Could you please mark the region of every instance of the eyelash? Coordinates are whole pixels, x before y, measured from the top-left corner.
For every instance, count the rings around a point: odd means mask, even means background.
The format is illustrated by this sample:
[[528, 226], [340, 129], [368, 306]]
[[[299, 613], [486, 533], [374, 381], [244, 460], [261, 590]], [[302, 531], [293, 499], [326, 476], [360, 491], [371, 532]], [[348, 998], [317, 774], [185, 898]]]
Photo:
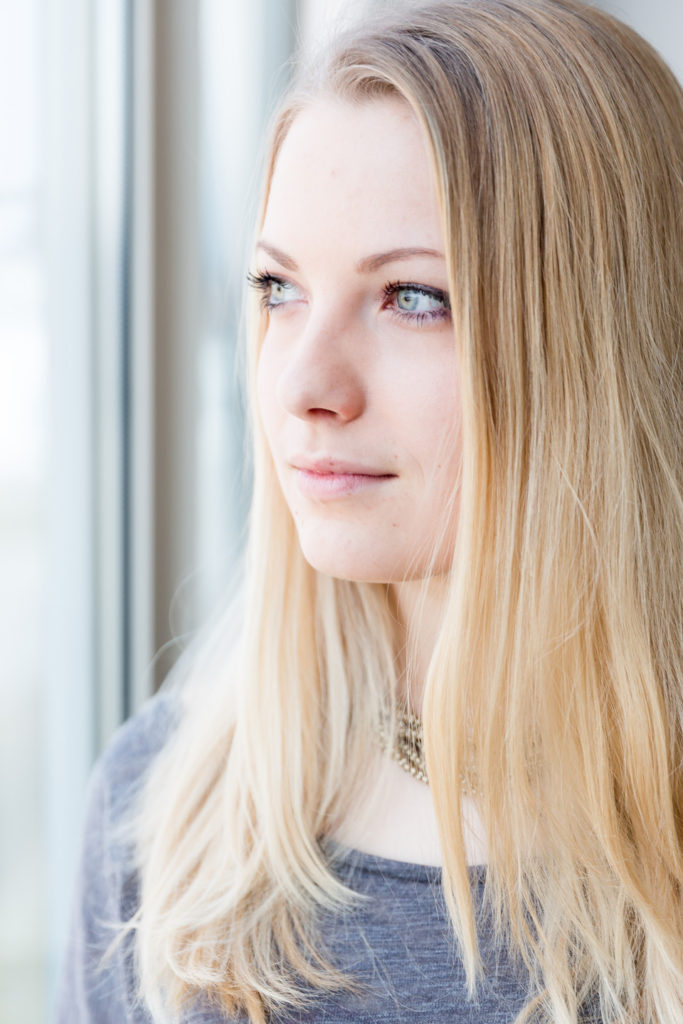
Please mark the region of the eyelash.
[[[385, 308], [393, 301], [400, 291], [411, 291], [434, 298], [443, 304], [441, 308], [430, 312], [419, 312], [401, 311], [392, 305], [391, 312], [399, 321], [419, 324], [445, 319], [450, 316], [450, 302], [448, 294], [440, 289], [418, 284], [411, 282], [395, 281], [386, 284], [383, 290]], [[262, 309], [267, 312], [271, 312], [276, 307], [287, 303], [274, 303], [270, 301], [270, 289], [273, 284], [287, 285], [289, 283], [286, 279], [270, 273], [260, 271], [247, 274], [247, 281], [260, 295], [260, 304]]]

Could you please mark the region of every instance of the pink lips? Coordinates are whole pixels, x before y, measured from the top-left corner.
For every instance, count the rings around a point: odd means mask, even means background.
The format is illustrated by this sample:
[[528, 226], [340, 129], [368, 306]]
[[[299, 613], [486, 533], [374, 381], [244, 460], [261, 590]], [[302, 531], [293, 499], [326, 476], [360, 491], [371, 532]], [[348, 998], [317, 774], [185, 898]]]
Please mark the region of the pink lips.
[[299, 489], [305, 496], [320, 499], [340, 497], [378, 487], [395, 478], [395, 474], [383, 473], [362, 465], [349, 463], [327, 457], [312, 460], [303, 458], [292, 461]]

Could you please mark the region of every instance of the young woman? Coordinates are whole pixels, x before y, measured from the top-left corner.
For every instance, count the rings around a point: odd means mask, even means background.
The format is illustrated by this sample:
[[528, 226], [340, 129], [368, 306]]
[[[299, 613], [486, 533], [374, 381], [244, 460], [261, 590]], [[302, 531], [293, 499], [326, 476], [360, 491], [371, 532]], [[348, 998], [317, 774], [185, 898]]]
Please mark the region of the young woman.
[[244, 599], [181, 663], [182, 686], [156, 698], [119, 735], [95, 771], [60, 1022], [315, 1022], [426, 1021], [680, 1024], [683, 1019], [683, 571], [683, 484], [681, 467], [683, 95], [673, 76], [647, 44], [622, 24], [573, 0], [444, 0], [385, 15], [340, 38], [300, 79], [275, 119], [250, 278], [254, 296], [248, 361], [254, 443], [254, 493]]

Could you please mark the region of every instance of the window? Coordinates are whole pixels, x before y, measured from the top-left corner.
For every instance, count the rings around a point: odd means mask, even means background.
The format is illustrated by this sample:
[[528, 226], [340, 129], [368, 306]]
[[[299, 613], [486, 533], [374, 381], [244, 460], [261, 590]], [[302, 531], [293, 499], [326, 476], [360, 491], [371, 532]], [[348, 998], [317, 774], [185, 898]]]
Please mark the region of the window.
[[[264, 123], [287, 76], [286, 62], [298, 40], [323, 34], [334, 16], [348, 14], [343, 0], [195, 0], [25, 0], [0, 6], [0, 441], [0, 621], [3, 631], [0, 826], [0, 1019], [36, 1024], [48, 1019], [65, 937], [87, 778], [94, 758], [118, 724], [153, 691], [178, 654], [176, 641], [200, 622], [235, 573], [250, 489], [243, 467], [241, 411], [234, 368], [250, 215], [256, 196]], [[605, 0], [604, 5], [632, 21], [681, 72], [682, 14], [664, 0]], [[376, 0], [356, 0], [351, 11], [372, 7]]]

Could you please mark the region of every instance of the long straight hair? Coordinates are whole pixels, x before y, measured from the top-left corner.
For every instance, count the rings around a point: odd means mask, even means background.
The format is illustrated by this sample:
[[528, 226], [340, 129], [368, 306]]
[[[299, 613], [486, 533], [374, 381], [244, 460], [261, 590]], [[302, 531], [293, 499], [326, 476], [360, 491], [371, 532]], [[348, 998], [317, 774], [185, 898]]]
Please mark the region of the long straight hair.
[[[476, 765], [479, 808], [488, 837], [487, 891], [501, 936], [529, 967], [529, 1003], [520, 1018], [539, 1012], [558, 1024], [575, 1024], [584, 1000], [597, 997], [605, 1022], [676, 1024], [683, 1018], [683, 483], [681, 470], [683, 95], [674, 77], [646, 42], [610, 16], [570, 0], [451, 0], [381, 16], [338, 38], [302, 76], [274, 121], [263, 204], [281, 143], [299, 109], [323, 96], [358, 104], [398, 95], [416, 112], [428, 140], [440, 197], [461, 382], [463, 456], [457, 543], [441, 631], [429, 670], [423, 712], [426, 758], [442, 846], [444, 891], [472, 993], [481, 969], [463, 838], [460, 776], [466, 764]], [[318, 914], [353, 899], [331, 871], [321, 841], [341, 822], [382, 716], [393, 709], [396, 649], [386, 587], [324, 578], [304, 561], [257, 416], [252, 416], [255, 476], [242, 630], [228, 648], [222, 622], [190, 660], [183, 720], [152, 768], [139, 821], [140, 909], [134, 920], [142, 996], [157, 1018], [166, 1020], [198, 992], [260, 1024], [273, 1009], [302, 1004], [301, 981], [320, 989], [353, 985], [319, 947]], [[251, 389], [265, 324], [253, 311], [248, 360]]]

